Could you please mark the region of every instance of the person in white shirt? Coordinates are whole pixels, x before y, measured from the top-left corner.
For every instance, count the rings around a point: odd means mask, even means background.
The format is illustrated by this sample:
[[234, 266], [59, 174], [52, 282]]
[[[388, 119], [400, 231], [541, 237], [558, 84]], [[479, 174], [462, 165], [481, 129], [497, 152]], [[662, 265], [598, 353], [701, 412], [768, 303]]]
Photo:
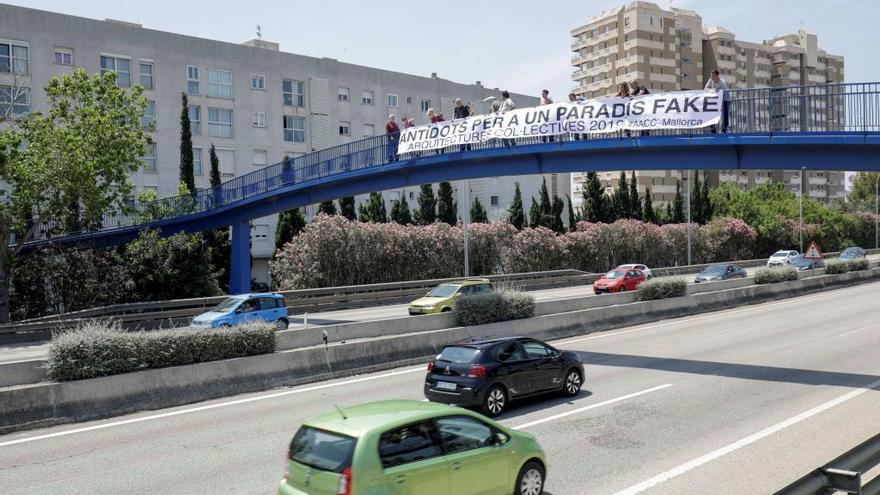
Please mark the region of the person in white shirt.
[[[574, 92], [568, 94], [569, 103], [576, 104], [585, 101], [584, 97], [577, 96]], [[575, 140], [587, 139], [587, 135], [585, 134], [572, 133], [572, 139]]]
[[[499, 113], [503, 114], [516, 108], [515, 102], [511, 99], [510, 94], [507, 90], [501, 91], [502, 102], [499, 109]], [[514, 139], [503, 139], [504, 146], [514, 146], [515, 144]]]
[[[706, 84], [705, 89], [714, 92], [723, 91], [722, 112], [721, 132], [726, 134], [728, 127], [729, 99], [730, 99], [729, 88], [727, 84], [720, 76], [719, 70], [715, 69], [710, 73], [710, 77]], [[712, 134], [717, 132], [716, 126], [712, 127]]]
[[[549, 90], [543, 88], [540, 100], [540, 104], [541, 106], [553, 104], [553, 100], [549, 96]], [[542, 142], [554, 142], [554, 136], [542, 136]]]

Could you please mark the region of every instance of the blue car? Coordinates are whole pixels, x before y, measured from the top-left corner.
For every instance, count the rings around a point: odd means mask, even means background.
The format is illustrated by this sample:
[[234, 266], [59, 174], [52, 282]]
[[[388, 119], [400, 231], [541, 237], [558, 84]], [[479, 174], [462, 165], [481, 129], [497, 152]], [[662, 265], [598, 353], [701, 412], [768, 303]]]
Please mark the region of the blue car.
[[283, 295], [272, 293], [251, 293], [237, 295], [229, 297], [212, 309], [193, 318], [191, 326], [195, 328], [209, 328], [228, 327], [249, 322], [262, 321], [274, 324], [277, 330], [285, 330], [289, 324], [289, 318]]

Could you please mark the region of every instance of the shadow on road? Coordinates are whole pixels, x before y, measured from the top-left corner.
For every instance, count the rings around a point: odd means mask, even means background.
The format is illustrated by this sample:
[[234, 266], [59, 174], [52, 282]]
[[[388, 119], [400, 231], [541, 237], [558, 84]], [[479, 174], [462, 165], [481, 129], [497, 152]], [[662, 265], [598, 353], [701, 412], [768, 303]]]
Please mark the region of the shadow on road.
[[650, 369], [680, 373], [727, 377], [732, 378], [813, 385], [824, 385], [861, 388], [872, 382], [880, 380], [880, 376], [876, 375], [768, 366], [684, 359], [579, 351], [572, 351], [579, 355], [585, 364], [620, 367]]
[[592, 392], [582, 389], [576, 397], [563, 397], [559, 394], [550, 393], [514, 401], [509, 403], [507, 411], [495, 419], [500, 420], [512, 419], [532, 413], [543, 411], [553, 407], [565, 404], [574, 405], [574, 400], [580, 400], [591, 396]]

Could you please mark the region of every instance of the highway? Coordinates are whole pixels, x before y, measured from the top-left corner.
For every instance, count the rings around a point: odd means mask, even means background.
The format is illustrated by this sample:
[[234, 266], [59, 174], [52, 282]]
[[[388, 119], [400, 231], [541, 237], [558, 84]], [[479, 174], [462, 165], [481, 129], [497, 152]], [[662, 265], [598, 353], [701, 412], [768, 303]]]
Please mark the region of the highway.
[[[556, 347], [579, 352], [586, 364], [586, 387], [576, 399], [553, 397], [515, 405], [500, 418], [504, 424], [535, 434], [547, 453], [549, 461], [548, 494], [768, 494], [880, 431], [880, 321], [875, 310], [880, 282], [763, 304], [556, 341]], [[64, 493], [89, 495], [131, 493], [182, 494], [272, 494], [285, 467], [284, 454], [291, 437], [302, 420], [330, 409], [367, 401], [396, 398], [422, 399], [423, 365], [206, 402], [187, 406], [0, 436], [0, 494]]]

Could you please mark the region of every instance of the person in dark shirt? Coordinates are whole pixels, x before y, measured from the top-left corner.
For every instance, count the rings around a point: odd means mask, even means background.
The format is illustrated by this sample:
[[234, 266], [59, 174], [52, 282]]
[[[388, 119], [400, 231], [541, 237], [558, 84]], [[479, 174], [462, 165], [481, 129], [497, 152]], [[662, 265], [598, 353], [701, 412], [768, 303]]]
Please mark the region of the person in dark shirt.
[[397, 147], [400, 136], [400, 129], [396, 121], [396, 118], [394, 114], [390, 114], [386, 123], [386, 134], [388, 135], [387, 146], [388, 146], [387, 153], [388, 161], [398, 161], [397, 152]]
[[[471, 113], [469, 105], [465, 105], [461, 99], [462, 98], [456, 98], [455, 102], [454, 113], [454, 119], [463, 119], [469, 117]], [[471, 148], [470, 144], [469, 144], [459, 146], [461, 151], [470, 150]]]

